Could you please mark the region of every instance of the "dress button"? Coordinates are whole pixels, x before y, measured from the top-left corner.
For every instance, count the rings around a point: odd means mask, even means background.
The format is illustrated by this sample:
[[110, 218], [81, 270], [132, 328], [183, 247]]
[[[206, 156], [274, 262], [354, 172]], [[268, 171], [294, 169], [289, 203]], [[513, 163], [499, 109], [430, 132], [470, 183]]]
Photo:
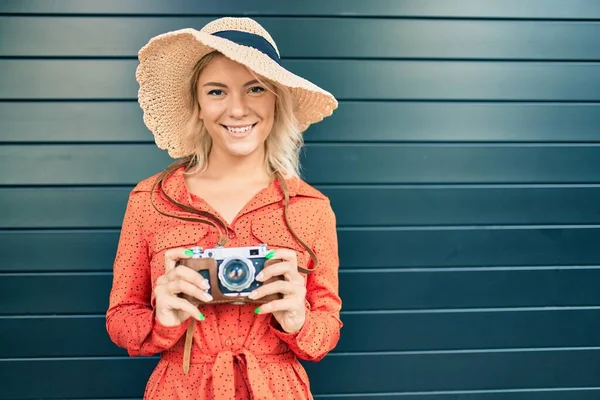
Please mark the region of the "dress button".
[[227, 346], [231, 346], [232, 345], [232, 341], [228, 339], [228, 341], [227, 339], [225, 343]]
[[230, 231], [228, 235], [228, 236], [230, 239], [234, 239], [236, 236], [235, 232], [234, 231]]

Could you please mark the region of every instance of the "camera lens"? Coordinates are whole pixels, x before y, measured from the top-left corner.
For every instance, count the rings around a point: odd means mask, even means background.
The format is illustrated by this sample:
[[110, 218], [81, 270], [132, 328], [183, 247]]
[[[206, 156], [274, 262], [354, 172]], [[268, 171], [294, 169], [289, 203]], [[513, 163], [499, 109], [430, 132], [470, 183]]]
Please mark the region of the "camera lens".
[[219, 269], [219, 279], [224, 287], [232, 291], [241, 291], [249, 287], [254, 280], [255, 270], [254, 266], [245, 259], [234, 258], [224, 260]]

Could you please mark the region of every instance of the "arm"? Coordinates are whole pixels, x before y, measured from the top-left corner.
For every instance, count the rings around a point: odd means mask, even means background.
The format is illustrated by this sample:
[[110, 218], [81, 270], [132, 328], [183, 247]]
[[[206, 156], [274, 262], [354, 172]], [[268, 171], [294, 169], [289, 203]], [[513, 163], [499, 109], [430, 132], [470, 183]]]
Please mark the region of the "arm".
[[117, 346], [127, 349], [130, 356], [141, 356], [153, 355], [171, 347], [181, 338], [187, 327], [189, 321], [178, 326], [168, 327], [159, 323], [155, 316], [148, 245], [139, 220], [144, 217], [143, 197], [147, 192], [131, 193], [127, 206], [122, 227], [115, 261], [113, 269], [113, 281], [106, 318], [106, 327], [110, 338]]
[[328, 203], [318, 223], [319, 227], [313, 249], [319, 260], [319, 265], [317, 270], [307, 276], [306, 313], [306, 320], [300, 331], [290, 334], [281, 330], [274, 321], [271, 326], [276, 335], [288, 344], [289, 348], [301, 359], [313, 361], [319, 361], [336, 346], [339, 340], [342, 323], [340, 319], [341, 300], [338, 294], [338, 275], [339, 261], [335, 214]]

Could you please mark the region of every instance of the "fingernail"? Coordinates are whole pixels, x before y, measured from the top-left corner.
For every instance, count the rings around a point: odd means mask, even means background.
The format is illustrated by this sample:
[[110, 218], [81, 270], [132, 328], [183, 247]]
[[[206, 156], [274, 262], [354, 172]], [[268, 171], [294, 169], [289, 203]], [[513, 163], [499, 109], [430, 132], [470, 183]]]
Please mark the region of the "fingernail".
[[208, 293], [206, 293], [206, 297], [208, 298], [208, 301], [212, 301], [213, 299], [213, 297]]
[[204, 279], [201, 284], [202, 288], [207, 289], [211, 288], [210, 287], [210, 282], [209, 284], [208, 280]]
[[264, 273], [262, 271], [256, 276], [256, 280], [261, 281], [262, 281], [263, 277], [264, 279]]
[[247, 296], [252, 299], [254, 299], [255, 298], [257, 293], [255, 292], [257, 291], [253, 291]]
[[185, 250], [184, 253], [187, 256], [193, 256], [194, 253], [190, 250]]
[[260, 312], [260, 307], [258, 307], [253, 311], [257, 314], [261, 313]]
[[201, 313], [199, 313], [198, 319], [201, 321], [205, 320], [205, 316]]
[[265, 256], [265, 258], [270, 259], [274, 256], [274, 251], [272, 250], [268, 252]]

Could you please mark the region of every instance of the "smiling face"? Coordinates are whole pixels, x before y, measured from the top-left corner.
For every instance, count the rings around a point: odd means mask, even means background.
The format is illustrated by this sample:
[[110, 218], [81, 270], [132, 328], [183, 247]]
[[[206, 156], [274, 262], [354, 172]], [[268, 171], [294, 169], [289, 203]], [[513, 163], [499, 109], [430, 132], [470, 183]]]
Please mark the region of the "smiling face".
[[257, 152], [264, 153], [264, 144], [272, 129], [274, 121], [276, 98], [275, 94], [259, 83], [246, 67], [218, 54], [204, 68], [200, 74], [197, 84], [197, 92], [199, 108], [199, 116], [212, 139], [212, 151], [225, 155], [240, 157], [248, 156]]

